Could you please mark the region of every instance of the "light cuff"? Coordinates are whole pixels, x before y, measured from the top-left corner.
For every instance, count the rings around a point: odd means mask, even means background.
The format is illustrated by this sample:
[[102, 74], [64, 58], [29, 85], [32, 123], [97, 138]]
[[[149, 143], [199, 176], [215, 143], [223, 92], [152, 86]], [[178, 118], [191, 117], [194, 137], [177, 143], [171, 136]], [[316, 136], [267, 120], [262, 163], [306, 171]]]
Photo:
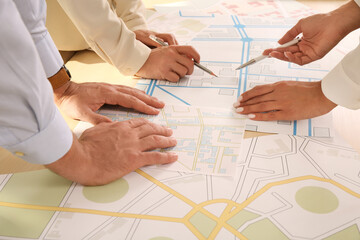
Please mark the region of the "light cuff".
[[3, 146], [7, 149], [15, 155], [16, 155], [28, 162], [36, 164], [50, 164], [56, 161], [64, 156], [70, 149], [72, 145], [73, 140], [73, 136], [71, 131], [60, 113], [57, 108], [53, 119], [46, 128], [24, 141], [18, 144], [9, 146]]

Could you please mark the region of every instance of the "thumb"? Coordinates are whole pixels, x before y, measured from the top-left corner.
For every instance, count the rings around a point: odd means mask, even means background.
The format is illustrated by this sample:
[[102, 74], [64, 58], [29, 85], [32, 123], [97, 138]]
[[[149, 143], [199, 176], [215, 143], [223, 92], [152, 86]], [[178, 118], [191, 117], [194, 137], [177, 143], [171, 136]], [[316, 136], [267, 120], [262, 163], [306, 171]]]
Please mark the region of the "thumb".
[[301, 32], [302, 34], [301, 24], [299, 21], [295, 26], [288, 31], [278, 42], [279, 44], [283, 44], [292, 40], [297, 37]]
[[274, 49], [267, 49], [263, 51], [262, 55], [268, 56], [273, 50], [274, 52]]
[[84, 116], [82, 120], [93, 124], [94, 125], [101, 124], [99, 123], [106, 122], [112, 122], [112, 120], [107, 117], [92, 111], [89, 109]]

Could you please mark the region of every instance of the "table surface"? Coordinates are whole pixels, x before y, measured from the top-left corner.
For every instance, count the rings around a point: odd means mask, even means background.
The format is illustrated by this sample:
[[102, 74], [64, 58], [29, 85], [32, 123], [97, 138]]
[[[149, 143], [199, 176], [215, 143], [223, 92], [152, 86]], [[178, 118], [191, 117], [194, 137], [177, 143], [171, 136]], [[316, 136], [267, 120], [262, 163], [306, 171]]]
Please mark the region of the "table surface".
[[[12, 173], [28, 171], [43, 169], [45, 167], [41, 165], [30, 164], [19, 158], [14, 156], [9, 152], [4, 149], [0, 148], [0, 174]], [[338, 7], [347, 1], [331, 0], [322, 0], [324, 1], [316, 0], [301, 0], [301, 2], [310, 7], [311, 7], [319, 12], [327, 12]], [[178, 0], [143, 0], [144, 3], [147, 8], [153, 8], [153, 4], [160, 4], [167, 3], [178, 2]], [[265, 135], [264, 133], [252, 132], [245, 132], [245, 138], [255, 137]], [[69, 117], [63, 116], [69, 125], [72, 130], [77, 125], [77, 121], [67, 118]], [[344, 114], [339, 114], [340, 117]]]

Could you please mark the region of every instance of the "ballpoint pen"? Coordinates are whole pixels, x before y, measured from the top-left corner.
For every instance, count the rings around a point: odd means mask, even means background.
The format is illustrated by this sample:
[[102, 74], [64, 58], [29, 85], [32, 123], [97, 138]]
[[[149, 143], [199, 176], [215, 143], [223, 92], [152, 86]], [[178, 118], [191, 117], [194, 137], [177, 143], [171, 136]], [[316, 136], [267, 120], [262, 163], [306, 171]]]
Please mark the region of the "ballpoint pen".
[[[206, 72], [213, 76], [217, 77], [219, 77], [215, 74], [209, 69], [199, 63], [198, 63], [194, 61], [194, 65]], [[167, 46], [168, 44], [163, 41], [159, 38], [153, 35], [150, 35], [149, 38], [163, 46]]]
[[[254, 58], [235, 69], [238, 70], [253, 64], [269, 57], [269, 55], [262, 55], [255, 58]], [[284, 44], [277, 47], [278, 48], [283, 48], [291, 46], [296, 44], [302, 40], [298, 37]]]

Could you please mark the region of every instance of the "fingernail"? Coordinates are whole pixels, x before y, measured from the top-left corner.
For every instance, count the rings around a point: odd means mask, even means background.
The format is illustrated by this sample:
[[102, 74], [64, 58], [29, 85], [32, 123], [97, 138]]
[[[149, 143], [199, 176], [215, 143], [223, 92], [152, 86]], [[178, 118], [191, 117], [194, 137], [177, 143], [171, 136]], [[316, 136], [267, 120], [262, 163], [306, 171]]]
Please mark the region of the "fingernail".
[[287, 52], [284, 52], [285, 57], [288, 58], [289, 58], [289, 56]]
[[254, 114], [248, 114], [248, 118], [250, 118], [251, 119], [256, 117], [256, 115]]
[[170, 154], [170, 159], [174, 161], [176, 161], [178, 158], [178, 154], [174, 152], [168, 152], [169, 156]]
[[165, 104], [165, 102], [159, 100], [160, 104], [166, 105]]
[[240, 102], [235, 102], [233, 105], [234, 108], [238, 108], [240, 106]]
[[235, 110], [237, 113], [240, 113], [244, 111], [244, 108], [242, 107], [240, 107]]
[[237, 101], [239, 102], [244, 98], [242, 96], [239, 96]]

